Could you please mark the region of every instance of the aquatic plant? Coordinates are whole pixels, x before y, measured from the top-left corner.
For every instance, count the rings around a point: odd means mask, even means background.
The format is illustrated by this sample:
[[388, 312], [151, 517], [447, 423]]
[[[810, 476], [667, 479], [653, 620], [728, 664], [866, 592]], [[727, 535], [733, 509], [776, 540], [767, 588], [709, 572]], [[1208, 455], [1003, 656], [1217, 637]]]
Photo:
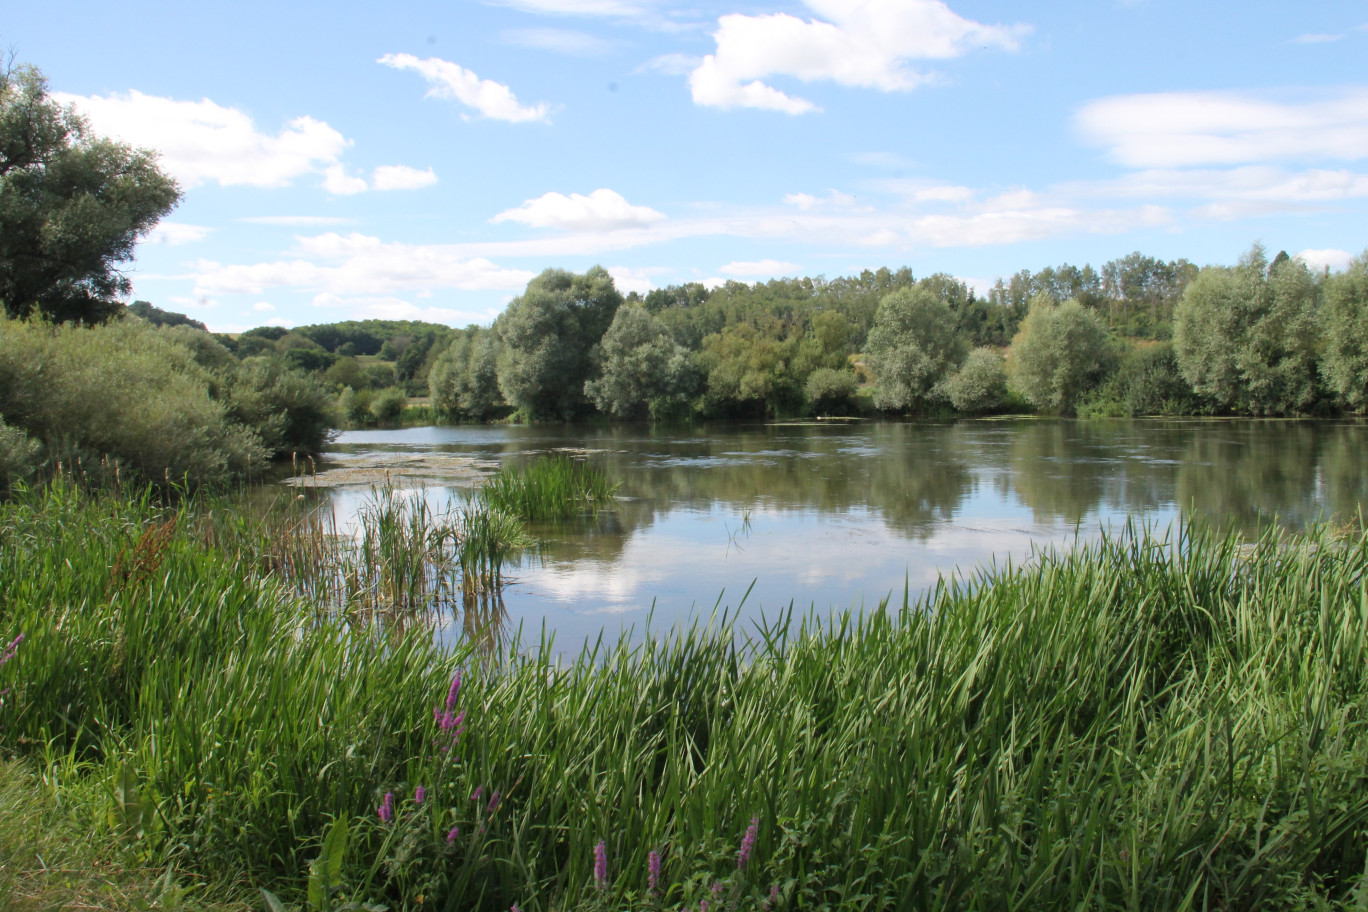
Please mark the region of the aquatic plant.
[[487, 505], [530, 522], [543, 522], [561, 520], [606, 508], [611, 503], [619, 485], [611, 481], [603, 470], [587, 462], [561, 455], [538, 458], [526, 466], [505, 465], [481, 487], [481, 496]]

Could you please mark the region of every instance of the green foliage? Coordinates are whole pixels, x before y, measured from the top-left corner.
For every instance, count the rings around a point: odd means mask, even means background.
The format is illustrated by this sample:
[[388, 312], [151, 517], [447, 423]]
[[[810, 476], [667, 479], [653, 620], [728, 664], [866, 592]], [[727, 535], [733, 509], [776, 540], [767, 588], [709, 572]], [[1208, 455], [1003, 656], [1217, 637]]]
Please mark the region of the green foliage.
[[801, 406], [803, 378], [796, 375], [794, 357], [799, 340], [783, 333], [773, 319], [760, 318], [755, 322], [748, 321], [729, 324], [720, 332], [705, 337], [697, 362], [707, 377], [701, 412], [707, 417], [734, 418], [796, 413]]
[[56, 322], [100, 323], [123, 309], [116, 299], [132, 290], [130, 282], [118, 270], [118, 265], [132, 258], [134, 247], [179, 200], [177, 184], [157, 168], [155, 153], [94, 137], [82, 118], [50, 97], [46, 80], [33, 67], [0, 68], [0, 299], [7, 315], [24, 318], [36, 313]]
[[450, 419], [480, 421], [489, 419], [505, 407], [498, 383], [497, 369], [498, 357], [498, 336], [491, 330], [472, 327], [453, 336], [449, 346], [435, 360], [428, 374], [429, 389], [434, 408]]
[[1321, 367], [1327, 386], [1351, 408], [1360, 413], [1368, 410], [1368, 252], [1354, 260], [1344, 272], [1329, 276], [1325, 281], [1322, 314], [1324, 345]]
[[933, 390], [945, 375], [960, 365], [966, 356], [966, 344], [956, 331], [956, 318], [950, 307], [931, 286], [920, 285], [892, 293], [882, 300], [866, 345], [866, 361], [876, 384], [875, 404], [882, 409], [902, 411], [923, 408], [928, 404]]
[[614, 417], [628, 419], [658, 418], [681, 413], [692, 396], [698, 381], [688, 351], [673, 341], [667, 328], [642, 306], [629, 305], [618, 308], [611, 325], [600, 342], [596, 352], [600, 376], [586, 382], [585, 393], [600, 411]]
[[1201, 414], [1210, 410], [1210, 404], [1202, 400], [1183, 376], [1172, 343], [1160, 342], [1152, 345], [1132, 346], [1121, 359], [1118, 367], [1102, 385], [1080, 403], [1077, 410], [1080, 417], [1134, 417], [1164, 415], [1169, 416]]
[[1235, 267], [1206, 267], [1188, 287], [1175, 315], [1175, 350], [1182, 373], [1198, 393], [1213, 400], [1218, 408], [1254, 415], [1282, 415], [1304, 413], [1313, 407], [1319, 395], [1317, 372], [1319, 286], [1303, 262], [1287, 259], [1270, 269], [1262, 247], [1255, 245]]
[[589, 405], [585, 396], [585, 383], [594, 377], [591, 351], [607, 331], [622, 300], [606, 270], [597, 266], [582, 275], [549, 268], [530, 282], [524, 294], [512, 300], [495, 325], [502, 341], [498, 367], [499, 386], [508, 402], [532, 420], [558, 419], [567, 420], [586, 413]]
[[40, 461], [42, 447], [38, 442], [28, 437], [21, 429], [9, 426], [0, 417], [0, 493], [9, 493], [15, 484], [29, 480], [36, 470]]
[[995, 349], [980, 347], [971, 351], [960, 368], [943, 382], [941, 391], [957, 411], [964, 414], [982, 414], [999, 409], [1007, 397], [1007, 378], [1002, 356]]
[[611, 482], [603, 470], [583, 461], [562, 456], [540, 458], [525, 466], [504, 465], [481, 489], [481, 496], [488, 507], [527, 521], [540, 522], [566, 519], [606, 507], [613, 501], [618, 484]]
[[255, 431], [271, 456], [280, 457], [295, 453], [320, 453], [338, 419], [333, 397], [317, 377], [291, 370], [281, 358], [261, 357], [244, 360], [228, 378], [225, 399], [230, 417]]
[[126, 312], [157, 326], [187, 326], [205, 332], [209, 330], [204, 323], [190, 318], [182, 313], [166, 311], [158, 308], [146, 301], [138, 300], [127, 306]]
[[805, 394], [810, 411], [814, 414], [827, 415], [847, 415], [855, 411], [854, 401], [857, 393], [858, 381], [852, 371], [827, 368], [819, 368], [809, 374], [805, 387]]
[[[754, 907], [777, 885], [781, 908], [1073, 908], [1192, 909], [1194, 896], [1211, 909], [1353, 908], [1368, 841], [1363, 772], [1368, 763], [1368, 538], [1266, 536], [1254, 542], [1180, 529], [1169, 539], [1130, 529], [1096, 543], [941, 583], [922, 600], [874, 612], [804, 619], [786, 615], [751, 633], [723, 623], [592, 647], [565, 661], [545, 640], [481, 660], [467, 643], [444, 647], [425, 624], [378, 627], [337, 616], [290, 595], [248, 544], [210, 542], [200, 521], [223, 503], [174, 511], [57, 488], [0, 509], [0, 630], [27, 632], [19, 659], [0, 668], [0, 745], [43, 759], [46, 787], [101, 819], [116, 799], [97, 785], [133, 770], [137, 805], [156, 804], [141, 847], [157, 860], [177, 859], [211, 882], [253, 883], [292, 903], [308, 902], [310, 879], [327, 893], [314, 901], [448, 909], [698, 908], [700, 899]], [[663, 860], [656, 893], [645, 890], [649, 851]], [[458, 741], [442, 723], [442, 709], [465, 713]], [[737, 862], [749, 820], [757, 820], [746, 865]], [[597, 886], [594, 853], [601, 840], [608, 872]]]
[[391, 387], [376, 392], [370, 403], [369, 408], [374, 421], [382, 425], [391, 426], [399, 424], [403, 412], [407, 404], [407, 396], [403, 389]]
[[1083, 397], [1103, 380], [1112, 368], [1115, 360], [1104, 326], [1096, 314], [1071, 299], [1059, 305], [1041, 294], [1031, 301], [1030, 311], [1013, 340], [1009, 354], [1009, 369], [1013, 386], [1037, 408], [1063, 414], [1072, 414]]
[[129, 320], [93, 328], [59, 327], [0, 318], [0, 417], [44, 444], [48, 458], [72, 466], [73, 459], [81, 459], [85, 471], [94, 472], [106, 457], [111, 475], [117, 463], [126, 478], [131, 471], [156, 482], [189, 480], [193, 484], [216, 484], [252, 471], [266, 454], [257, 435], [234, 421], [222, 403], [210, 396], [219, 379], [195, 361], [195, 352], [175, 342], [176, 333]]

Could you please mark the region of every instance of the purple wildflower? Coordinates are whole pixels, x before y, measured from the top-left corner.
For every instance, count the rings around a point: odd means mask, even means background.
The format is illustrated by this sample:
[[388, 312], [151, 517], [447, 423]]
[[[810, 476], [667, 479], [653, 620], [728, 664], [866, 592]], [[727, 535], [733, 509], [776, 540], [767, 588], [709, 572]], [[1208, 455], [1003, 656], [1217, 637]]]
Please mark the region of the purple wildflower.
[[501, 793], [497, 791], [494, 791], [489, 801], [487, 810], [492, 813], [498, 809], [501, 799]]
[[455, 826], [447, 833], [446, 840], [448, 844], [454, 843], [454, 842], [461, 832], [459, 826]]
[[600, 840], [596, 845], [594, 849], [594, 877], [596, 885], [599, 889], [605, 888], [607, 884], [607, 861], [606, 844], [604, 840]]
[[712, 894], [715, 900], [719, 899], [723, 889], [723, 884], [719, 881], [715, 881], [711, 888]]
[[421, 805], [424, 803], [426, 796], [426, 792], [424, 787], [420, 785], [416, 787], [414, 795], [414, 801], [415, 805]]
[[758, 817], [753, 817], [745, 833], [738, 853], [737, 864], [738, 871], [744, 869], [749, 861], [756, 841], [759, 821]]
[[483, 792], [483, 785], [478, 785], [470, 797], [470, 800], [475, 801], [479, 800]]
[[700, 901], [700, 912], [708, 912], [709, 903], [705, 898]]
[[461, 677], [458, 671], [453, 677], [443, 706], [434, 707], [434, 718], [443, 734], [450, 738], [449, 743], [443, 746], [443, 751], [449, 751], [455, 746], [464, 730], [465, 711], [456, 714], [455, 709], [458, 694], [461, 687]]
[[[0, 667], [2, 667], [8, 662], [15, 657], [19, 646], [25, 638], [25, 634], [21, 633], [14, 640], [9, 643], [4, 652], [0, 656]], [[9, 690], [7, 687], [4, 691], [0, 691], [0, 696], [4, 696]]]
[[661, 869], [661, 861], [659, 852], [653, 849], [648, 856], [648, 892], [654, 894], [658, 886]]
[[377, 811], [380, 820], [384, 823], [389, 823], [393, 818], [393, 792], [386, 792], [383, 800]]
[[762, 904], [762, 911], [767, 912], [774, 907], [777, 903], [779, 899], [779, 888], [777, 884], [773, 884], [768, 897]]

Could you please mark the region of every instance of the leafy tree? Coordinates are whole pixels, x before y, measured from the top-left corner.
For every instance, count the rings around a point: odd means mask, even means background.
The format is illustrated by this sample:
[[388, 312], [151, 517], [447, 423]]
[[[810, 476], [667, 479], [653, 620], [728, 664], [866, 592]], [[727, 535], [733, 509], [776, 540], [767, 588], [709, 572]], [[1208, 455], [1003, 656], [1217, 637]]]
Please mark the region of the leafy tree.
[[1098, 316], [1076, 301], [1070, 300], [1058, 305], [1042, 293], [1032, 300], [1030, 310], [1011, 344], [1009, 359], [1013, 384], [1036, 408], [1072, 415], [1083, 395], [1100, 383], [1112, 367], [1114, 359], [1105, 328]]
[[1207, 267], [1189, 284], [1175, 314], [1175, 350], [1182, 373], [1198, 393], [1211, 398], [1220, 407], [1258, 416], [1306, 412], [1317, 399], [1318, 285], [1304, 263], [1288, 259], [1269, 269], [1262, 247], [1255, 245], [1235, 267]]
[[177, 202], [180, 194], [174, 181], [158, 169], [154, 154], [91, 135], [85, 119], [49, 98], [47, 83], [36, 68], [22, 66], [0, 70], [0, 297], [6, 314], [25, 318], [36, 312], [55, 322], [101, 323], [122, 310], [116, 299], [129, 293], [132, 285], [116, 268], [133, 257], [134, 247]]
[[777, 319], [769, 318], [753, 322], [736, 322], [725, 327], [722, 332], [705, 337], [698, 359], [699, 366], [706, 374], [706, 389], [700, 404], [702, 412], [707, 417], [737, 418], [796, 412], [802, 407], [804, 375], [797, 375], [791, 369], [800, 340], [784, 336]]
[[1329, 388], [1354, 410], [1360, 412], [1368, 411], [1368, 252], [1353, 261], [1346, 271], [1328, 277], [1325, 283], [1322, 310], [1324, 349], [1320, 370]]
[[981, 347], [972, 350], [960, 368], [943, 382], [942, 391], [957, 411], [966, 414], [980, 414], [999, 408], [1007, 396], [1007, 379], [1002, 356], [992, 348]]
[[1086, 402], [1077, 408], [1081, 417], [1134, 417], [1154, 415], [1191, 415], [1210, 411], [1210, 403], [1199, 397], [1181, 373], [1172, 343], [1165, 341], [1148, 345], [1131, 347], [1122, 357], [1117, 368]]
[[291, 370], [282, 357], [259, 357], [243, 361], [229, 378], [225, 397], [229, 417], [254, 430], [273, 458], [295, 453], [315, 453], [321, 451], [338, 419], [331, 394], [318, 377]]
[[866, 361], [876, 384], [875, 404], [883, 409], [904, 410], [924, 406], [939, 380], [963, 361], [967, 347], [956, 331], [956, 318], [950, 307], [930, 286], [918, 286], [897, 291], [885, 296], [880, 305], [866, 347]]
[[608, 329], [622, 300], [606, 270], [597, 265], [582, 275], [550, 268], [531, 281], [523, 295], [513, 299], [495, 325], [503, 342], [498, 367], [499, 384], [507, 401], [533, 420], [555, 419], [568, 420], [584, 413], [590, 407], [584, 391], [586, 382], [594, 377], [591, 351]]
[[458, 419], [487, 420], [505, 406], [499, 386], [497, 374], [498, 338], [492, 330], [472, 327], [453, 338], [450, 344], [435, 360], [429, 372], [428, 380], [433, 406], [447, 417]]
[[201, 331], [208, 331], [207, 326], [202, 322], [189, 318], [186, 314], [167, 311], [158, 308], [146, 301], [138, 300], [127, 306], [127, 312], [156, 326], [176, 326], [185, 325]]
[[599, 410], [614, 417], [630, 419], [659, 418], [681, 413], [693, 394], [698, 380], [688, 351], [673, 341], [668, 329], [643, 306], [625, 306], [619, 308], [596, 353], [600, 368], [600, 376], [586, 383], [585, 392]]

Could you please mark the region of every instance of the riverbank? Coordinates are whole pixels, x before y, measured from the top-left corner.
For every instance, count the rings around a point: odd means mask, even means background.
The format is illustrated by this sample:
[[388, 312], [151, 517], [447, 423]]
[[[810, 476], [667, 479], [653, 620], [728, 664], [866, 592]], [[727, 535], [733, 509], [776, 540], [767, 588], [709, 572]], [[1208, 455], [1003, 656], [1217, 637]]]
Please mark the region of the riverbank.
[[1368, 837], [1368, 593], [1368, 538], [1268, 534], [1255, 543], [1186, 528], [1165, 539], [1133, 528], [1103, 540], [937, 587], [922, 599], [824, 623], [787, 617], [742, 636], [724, 621], [589, 649], [573, 662], [552, 664], [534, 642], [497, 659], [482, 658], [473, 644], [443, 651], [420, 616], [324, 610], [287, 582], [289, 562], [305, 559], [290, 522], [251, 523], [225, 499], [163, 507], [156, 499], [85, 493], [59, 485], [0, 507], [0, 638], [25, 637], [0, 672], [0, 748], [48, 771], [44, 788], [101, 842], [120, 846], [125, 859], [240, 888], [261, 909], [258, 887], [303, 906], [309, 895], [415, 909], [675, 908], [704, 901], [742, 908], [1309, 908], [1359, 897]]

